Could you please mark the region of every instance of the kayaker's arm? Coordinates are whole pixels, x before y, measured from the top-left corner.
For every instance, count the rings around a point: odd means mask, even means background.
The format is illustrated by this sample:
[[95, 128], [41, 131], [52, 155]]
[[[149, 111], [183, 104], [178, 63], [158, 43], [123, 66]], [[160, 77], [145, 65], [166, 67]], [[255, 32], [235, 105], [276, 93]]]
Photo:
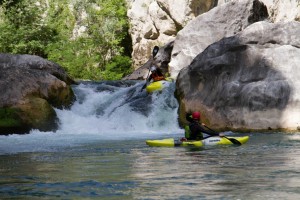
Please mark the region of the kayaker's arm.
[[[222, 137], [223, 137], [230, 141], [234, 144], [237, 145], [241, 145], [242, 143], [236, 139], [234, 138], [229, 138], [224, 135], [226, 134], [220, 133], [219, 132], [219, 136]], [[206, 128], [210, 130], [215, 132], [215, 131], [205, 125], [204, 125]]]
[[199, 125], [199, 130], [203, 133], [205, 133], [212, 136], [219, 136], [221, 135], [217, 132], [210, 130], [209, 130], [205, 128], [201, 125]]
[[189, 122], [193, 122], [193, 119], [191, 114], [190, 113], [186, 113], [186, 120]]

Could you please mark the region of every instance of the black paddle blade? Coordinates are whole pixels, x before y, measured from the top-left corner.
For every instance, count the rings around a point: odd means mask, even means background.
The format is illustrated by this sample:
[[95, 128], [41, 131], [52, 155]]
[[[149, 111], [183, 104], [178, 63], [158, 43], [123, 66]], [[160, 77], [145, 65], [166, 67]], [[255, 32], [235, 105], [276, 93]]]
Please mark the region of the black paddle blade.
[[[225, 136], [221, 136], [227, 139], [233, 143], [233, 144], [237, 145], [241, 145], [241, 143], [237, 140], [233, 138], [229, 138]], [[217, 133], [217, 132], [213, 130], [205, 125], [204, 125], [206, 128]]]
[[154, 58], [157, 53], [158, 53], [159, 49], [158, 45], [157, 47], [156, 45], [153, 49], [152, 53], [153, 57]]
[[142, 87], [140, 91], [144, 91], [142, 90], [145, 89], [147, 85], [147, 81]]
[[233, 138], [229, 138], [224, 136], [223, 137], [229, 140], [234, 144], [237, 145], [241, 145], [241, 143], [237, 140]]

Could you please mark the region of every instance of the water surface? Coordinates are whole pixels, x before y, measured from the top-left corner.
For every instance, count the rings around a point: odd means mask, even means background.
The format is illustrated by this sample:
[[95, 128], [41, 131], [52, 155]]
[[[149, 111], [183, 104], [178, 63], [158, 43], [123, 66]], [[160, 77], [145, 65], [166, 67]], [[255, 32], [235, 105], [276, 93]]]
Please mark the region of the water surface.
[[279, 133], [273, 134], [252, 134], [248, 143], [239, 147], [233, 146], [212, 147], [199, 149], [191, 148], [160, 148], [148, 147], [143, 139], [127, 140], [101, 141], [98, 137], [92, 142], [71, 147], [60, 147], [55, 150], [40, 152], [29, 152], [1, 155], [0, 195], [3, 200], [12, 198], [19, 199], [297, 199], [300, 194], [300, 134], [289, 135]]
[[[73, 87], [77, 100], [70, 110], [56, 110], [60, 123], [60, 128], [55, 132], [41, 132], [33, 129], [28, 135], [20, 135], [0, 136], [0, 199], [102, 199], [106, 200], [121, 199], [225, 199], [298, 199], [300, 195], [300, 134], [285, 134], [281, 133], [265, 134], [245, 134], [250, 136], [249, 142], [241, 146], [226, 146], [203, 148], [156, 148], [148, 147], [145, 143], [145, 139], [156, 139], [172, 137], [179, 138], [183, 136], [183, 131], [178, 125], [178, 104], [174, 96], [175, 84], [171, 83], [163, 91], [151, 94], [140, 90], [144, 82], [84, 82]], [[242, 135], [237, 133], [233, 135]]]

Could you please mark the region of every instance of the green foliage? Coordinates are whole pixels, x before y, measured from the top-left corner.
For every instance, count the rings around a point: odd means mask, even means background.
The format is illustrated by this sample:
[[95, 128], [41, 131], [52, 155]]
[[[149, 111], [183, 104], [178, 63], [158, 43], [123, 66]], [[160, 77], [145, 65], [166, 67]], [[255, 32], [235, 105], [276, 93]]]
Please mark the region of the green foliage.
[[56, 30], [47, 25], [42, 23], [41, 13], [43, 12], [42, 8], [33, 6], [35, 1], [31, 0], [27, 1], [19, 1], [12, 3], [9, 1], [4, 1], [2, 5], [2, 9], [3, 11], [1, 16], [0, 27], [1, 32], [0, 39], [0, 51], [10, 53], [27, 54], [38, 55], [44, 57], [48, 56], [45, 51], [46, 47], [51, 43], [55, 41], [57, 34]]
[[[113, 80], [119, 79], [128, 74], [132, 71], [130, 55], [131, 53], [131, 41], [127, 31], [129, 27], [126, 14], [125, 0], [83, 0], [79, 1], [69, 0], [49, 0], [47, 4], [41, 0], [38, 6], [34, 0], [20, 0], [16, 1], [4, 0], [0, 6], [3, 11], [0, 17], [0, 51], [8, 53], [29, 54], [38, 55], [62, 65], [74, 79]], [[85, 27], [84, 33], [77, 34], [78, 27]]]
[[117, 56], [112, 59], [112, 61], [106, 66], [106, 70], [101, 74], [104, 80], [118, 80], [127, 75], [131, 73], [131, 60], [129, 57], [123, 56]]
[[[75, 38], [72, 32], [69, 32], [68, 38], [74, 38], [68, 40], [68, 42], [65, 41], [50, 45], [48, 48], [49, 55], [49, 59], [54, 61], [64, 66], [72, 77], [80, 79], [104, 80], [114, 80], [119, 79], [131, 72], [131, 61], [128, 56], [132, 52], [124, 52], [124, 45], [128, 45], [128, 42], [124, 43], [128, 38], [128, 23], [126, 13], [125, 1], [115, 0], [84, 0], [75, 2], [73, 14], [74, 18], [72, 21], [73, 26], [71, 30], [74, 30], [75, 25], [85, 27], [85, 33]], [[59, 24], [69, 24], [62, 21], [63, 18], [69, 21], [70, 15], [66, 14], [64, 17], [60, 17], [61, 21]], [[63, 9], [69, 9], [67, 8], [63, 7], [59, 9], [61, 13], [68, 13]], [[85, 12], [87, 13], [86, 17], [82, 17]], [[65, 30], [70, 28], [63, 26]], [[117, 69], [123, 69], [121, 71]]]

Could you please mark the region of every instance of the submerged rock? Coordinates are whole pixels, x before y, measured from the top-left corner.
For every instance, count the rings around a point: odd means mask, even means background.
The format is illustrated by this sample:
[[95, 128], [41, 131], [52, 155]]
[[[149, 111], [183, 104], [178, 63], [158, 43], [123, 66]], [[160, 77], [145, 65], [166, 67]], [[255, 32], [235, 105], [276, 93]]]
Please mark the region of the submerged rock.
[[21, 133], [26, 133], [31, 129], [39, 129], [45, 131], [56, 130], [57, 126], [57, 118], [53, 107], [61, 108], [70, 106], [75, 99], [74, 94], [69, 84], [75, 83], [59, 65], [37, 56], [25, 55], [0, 54], [0, 89], [1, 93], [0, 100], [0, 134]]

